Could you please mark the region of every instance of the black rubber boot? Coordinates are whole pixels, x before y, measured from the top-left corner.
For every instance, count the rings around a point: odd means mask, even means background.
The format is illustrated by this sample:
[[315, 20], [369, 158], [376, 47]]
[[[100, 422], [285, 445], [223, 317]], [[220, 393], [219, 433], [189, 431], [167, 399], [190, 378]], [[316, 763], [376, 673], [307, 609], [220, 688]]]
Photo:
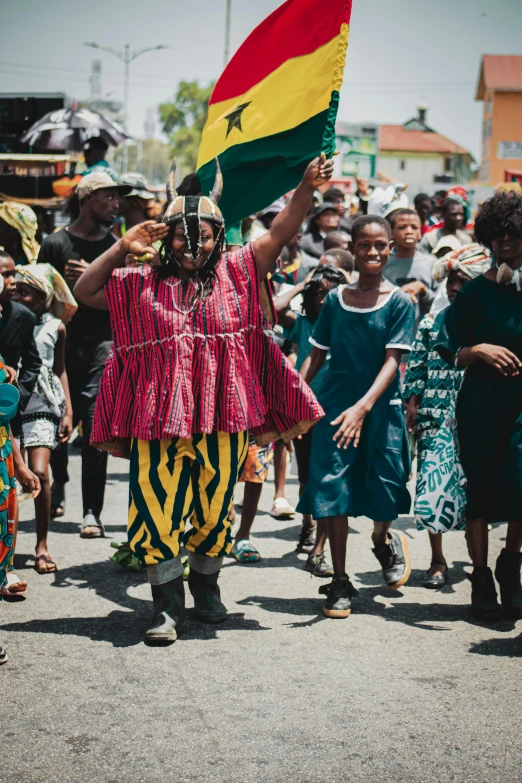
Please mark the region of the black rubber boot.
[[220, 599], [220, 590], [217, 583], [219, 575], [219, 570], [212, 574], [202, 574], [196, 571], [191, 567], [188, 582], [190, 590], [194, 599], [194, 617], [204, 623], [219, 623], [225, 620], [227, 616], [227, 611]]
[[180, 576], [162, 585], [151, 585], [154, 610], [154, 620], [152, 625], [145, 633], [144, 640], [149, 646], [161, 646], [173, 643], [177, 638], [177, 633], [181, 628], [185, 619], [185, 600], [183, 576]]
[[497, 559], [495, 571], [495, 577], [500, 587], [501, 604], [506, 616], [512, 619], [520, 619], [522, 616], [522, 596], [521, 575], [522, 553], [511, 553], [503, 549]]
[[487, 567], [475, 567], [470, 577], [469, 576], [472, 585], [471, 608], [472, 615], [477, 619], [487, 622], [495, 622], [502, 617], [502, 609], [498, 603], [495, 585], [491, 569]]

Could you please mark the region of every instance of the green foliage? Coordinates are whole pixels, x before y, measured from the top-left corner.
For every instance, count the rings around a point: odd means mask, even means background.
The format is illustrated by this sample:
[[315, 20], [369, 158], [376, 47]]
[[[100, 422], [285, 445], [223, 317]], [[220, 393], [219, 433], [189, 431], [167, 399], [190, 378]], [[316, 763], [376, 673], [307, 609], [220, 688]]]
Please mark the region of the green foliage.
[[[131, 172], [138, 171], [145, 175], [150, 185], [164, 184], [167, 179], [172, 159], [172, 155], [170, 145], [157, 139], [152, 138], [128, 144], [126, 152], [127, 160], [126, 170]], [[124, 163], [124, 152], [122, 146], [109, 152], [108, 159], [111, 164], [118, 172], [123, 173]]]
[[159, 116], [163, 132], [168, 135], [171, 145], [172, 154], [177, 157], [181, 165], [195, 172], [198, 152], [202, 133], [207, 118], [208, 104], [214, 85], [202, 86], [196, 81], [181, 81], [173, 101], [159, 105]]

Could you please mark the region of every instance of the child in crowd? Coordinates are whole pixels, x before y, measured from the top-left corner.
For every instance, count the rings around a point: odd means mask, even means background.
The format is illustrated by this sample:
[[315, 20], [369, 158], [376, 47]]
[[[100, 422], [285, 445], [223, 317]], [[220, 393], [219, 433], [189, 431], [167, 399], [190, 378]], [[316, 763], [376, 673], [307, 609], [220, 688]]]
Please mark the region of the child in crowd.
[[334, 574], [331, 584], [320, 590], [328, 595], [322, 612], [329, 617], [348, 617], [351, 611], [351, 599], [356, 593], [346, 573], [346, 552], [349, 516], [366, 516], [373, 520], [373, 551], [381, 565], [386, 586], [395, 590], [406, 583], [411, 569], [406, 538], [390, 527], [399, 513], [409, 513], [411, 501], [406, 485], [410, 468], [409, 446], [399, 384], [399, 363], [402, 352], [411, 350], [414, 310], [409, 296], [385, 280], [383, 274], [391, 250], [391, 230], [388, 221], [376, 216], [363, 216], [353, 223], [351, 248], [359, 273], [358, 283], [341, 286], [328, 293], [310, 341], [314, 347], [301, 368], [301, 375], [308, 383], [312, 382], [330, 354], [329, 366], [320, 397], [326, 415], [313, 429], [309, 480], [298, 506], [299, 512], [312, 514], [315, 519], [327, 522]]
[[[14, 548], [16, 539], [17, 498], [14, 478], [19, 481], [24, 491], [36, 497], [40, 489], [38, 478], [25, 465], [15, 438], [11, 437], [10, 422], [4, 420], [0, 427], [0, 591], [0, 600], [24, 600], [27, 590], [27, 582], [21, 580], [13, 571]], [[0, 384], [13, 383], [15, 376], [13, 370], [5, 365], [0, 355]], [[4, 648], [0, 646], [0, 664], [7, 662], [7, 654]], [[4, 279], [0, 273], [0, 295], [4, 287]], [[2, 316], [2, 305], [0, 305], [0, 319]]]
[[337, 248], [325, 252], [318, 263], [321, 265], [328, 265], [339, 269], [344, 275], [346, 282], [350, 283], [353, 282], [354, 268], [354, 260], [352, 255], [349, 251]]
[[262, 558], [260, 552], [250, 539], [250, 533], [256, 515], [263, 486], [268, 477], [268, 468], [274, 457], [274, 449], [272, 444], [261, 446], [257, 445], [252, 435], [250, 433], [248, 455], [240, 482], [245, 483], [245, 488], [242, 507], [241, 522], [235, 536], [235, 541], [230, 553], [239, 563], [250, 563], [259, 562]]
[[[326, 298], [331, 290], [345, 282], [344, 276], [340, 270], [322, 264], [318, 269], [310, 273], [303, 283], [298, 284], [289, 292], [276, 298], [275, 306], [279, 321], [284, 328], [284, 335], [297, 346], [296, 370], [300, 370], [311, 349], [309, 340]], [[322, 519], [317, 526], [317, 534], [314, 544], [315, 521], [311, 513], [303, 514], [303, 522], [297, 550], [309, 554], [304, 568], [317, 577], [332, 577], [331, 567], [326, 562], [324, 552], [328, 532], [326, 522]], [[298, 466], [298, 476], [301, 494], [303, 492], [309, 476], [311, 441], [311, 431], [294, 441]], [[311, 383], [311, 388], [320, 400], [327, 371], [327, 363]], [[303, 313], [296, 313], [290, 309], [291, 300], [300, 294], [303, 296]]]
[[[403, 395], [407, 403], [406, 419], [409, 432], [417, 434], [417, 472], [421, 473], [425, 457], [432, 447], [436, 435], [454, 404], [462, 381], [463, 371], [449, 366], [439, 355], [435, 348], [445, 316], [445, 310], [441, 310], [434, 319], [431, 313], [425, 316], [419, 326], [411, 352], [408, 359]], [[460, 290], [466, 283], [484, 273], [492, 263], [488, 254], [478, 243], [459, 248], [435, 263], [433, 274], [437, 283], [447, 279], [447, 292], [448, 304], [453, 301]], [[422, 584], [430, 589], [440, 589], [447, 583], [448, 567], [442, 548], [442, 535], [429, 532], [432, 554], [431, 565]]]
[[37, 319], [34, 333], [37, 347], [42, 363], [39, 376], [33, 393], [21, 417], [22, 425], [22, 444], [27, 450], [29, 467], [38, 476], [41, 486], [41, 492], [35, 501], [36, 541], [35, 569], [40, 575], [57, 571], [57, 564], [49, 553], [47, 539], [50, 521], [51, 493], [49, 471], [51, 451], [68, 440], [72, 432], [72, 409], [65, 366], [66, 324], [76, 312], [77, 305], [64, 279], [51, 265], [43, 263], [17, 267], [17, 300], [34, 313]]
[[419, 324], [421, 319], [429, 311], [435, 295], [436, 286], [433, 279], [432, 270], [435, 259], [432, 255], [418, 250], [417, 245], [421, 237], [421, 225], [419, 215], [412, 209], [396, 209], [386, 217], [391, 227], [393, 243], [394, 245], [384, 273], [386, 280], [400, 287], [411, 299], [415, 307], [415, 326]]

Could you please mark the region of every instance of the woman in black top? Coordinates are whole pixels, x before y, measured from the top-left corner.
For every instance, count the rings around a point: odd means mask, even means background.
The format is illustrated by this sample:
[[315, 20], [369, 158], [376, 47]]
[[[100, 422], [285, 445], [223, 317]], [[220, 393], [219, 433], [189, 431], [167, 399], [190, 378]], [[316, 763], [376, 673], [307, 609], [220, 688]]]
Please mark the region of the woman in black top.
[[461, 460], [467, 479], [467, 538], [474, 569], [472, 575], [472, 614], [479, 619], [493, 622], [503, 615], [498, 603], [493, 575], [487, 564], [488, 548], [488, 523], [508, 521], [506, 543], [496, 562], [495, 576], [500, 586], [501, 603], [505, 614], [515, 619], [522, 617], [522, 593], [520, 576], [522, 539], [522, 252], [522, 197], [512, 192], [498, 192], [483, 205], [475, 223], [476, 239], [493, 252], [493, 265], [488, 271], [465, 286], [448, 309], [437, 349], [443, 358], [467, 370], [457, 402], [457, 418]]

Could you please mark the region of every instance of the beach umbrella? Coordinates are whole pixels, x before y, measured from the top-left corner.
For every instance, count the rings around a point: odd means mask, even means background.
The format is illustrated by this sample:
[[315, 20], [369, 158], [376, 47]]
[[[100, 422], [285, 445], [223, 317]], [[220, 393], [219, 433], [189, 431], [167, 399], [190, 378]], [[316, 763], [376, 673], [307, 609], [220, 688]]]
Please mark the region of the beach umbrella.
[[88, 108], [74, 108], [58, 110], [50, 112], [37, 121], [20, 140], [36, 150], [55, 151], [63, 150], [81, 152], [84, 144], [89, 138], [100, 136], [109, 146], [117, 147], [129, 138], [118, 124], [109, 120], [101, 114]]

